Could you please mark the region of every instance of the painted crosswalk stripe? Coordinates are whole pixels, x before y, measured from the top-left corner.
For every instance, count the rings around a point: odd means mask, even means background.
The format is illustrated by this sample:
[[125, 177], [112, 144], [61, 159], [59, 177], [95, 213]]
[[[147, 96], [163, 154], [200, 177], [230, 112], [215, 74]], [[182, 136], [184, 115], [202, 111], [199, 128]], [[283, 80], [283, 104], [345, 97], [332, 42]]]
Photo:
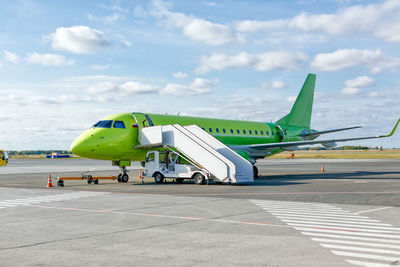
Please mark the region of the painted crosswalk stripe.
[[368, 217], [356, 215], [345, 215], [337, 214], [339, 215], [334, 214], [324, 213], [323, 212], [319, 213], [305, 212], [300, 212], [288, 210], [284, 211], [282, 211], [272, 212], [270, 213], [277, 214], [288, 214], [307, 215], [318, 215], [327, 217], [331, 217], [348, 218], [357, 218], [367, 219]]
[[352, 260], [348, 260], [346, 261], [354, 265], [365, 267], [392, 267], [395, 265], [389, 264], [384, 264], [372, 262], [368, 262]]
[[[347, 211], [348, 212], [342, 211], [332, 211], [320, 210], [302, 209], [290, 209], [290, 212], [295, 212], [304, 213], [302, 212], [309, 213], [323, 214], [336, 215], [347, 215], [360, 217], [357, 215]], [[278, 212], [284, 212], [289, 210], [285, 208], [275, 209], [269, 209], [263, 208], [265, 209], [269, 212], [273, 213]]]
[[[389, 264], [400, 262], [400, 228], [380, 221], [371, 219], [367, 216], [359, 215], [366, 212], [353, 212], [330, 205], [314, 203], [289, 202], [271, 201], [260, 201], [252, 201], [263, 209], [295, 229], [301, 231], [302, 234], [310, 237], [312, 241], [317, 242], [323, 247], [331, 250], [333, 254], [346, 257], [346, 261], [354, 265], [369, 267], [376, 267], [393, 266]], [[381, 210], [388, 207], [370, 209], [373, 210]]]
[[321, 243], [321, 246], [328, 248], [343, 250], [347, 250], [365, 252], [378, 253], [395, 255], [398, 256], [400, 256], [400, 251], [396, 250], [378, 249], [372, 248], [368, 248], [349, 246], [337, 245], [333, 244], [329, 244]]
[[370, 222], [356, 221], [352, 221], [344, 219], [339, 220], [335, 219], [325, 219], [307, 218], [301, 217], [281, 216], [275, 216], [278, 218], [282, 220], [284, 219], [293, 220], [305, 221], [320, 222], [324, 222], [331, 223], [329, 222], [336, 223], [342, 223], [359, 225], [363, 225], [380, 226], [391, 226], [391, 224], [382, 223]]
[[400, 251], [400, 245], [383, 244], [375, 243], [360, 242], [356, 241], [340, 240], [335, 239], [317, 238], [310, 238], [314, 241], [328, 243], [334, 243], [352, 245], [358, 245], [362, 246], [373, 247], [388, 248], [399, 249]]
[[296, 214], [278, 213], [274, 213], [274, 216], [279, 217], [284, 217], [282, 216], [289, 217], [296, 217], [305, 218], [316, 219], [333, 220], [337, 220], [335, 219], [342, 220], [352, 221], [361, 222], [380, 222], [377, 220], [367, 219], [359, 218], [361, 219], [353, 218], [342, 218], [328, 217], [316, 215], [306, 215]]
[[333, 233], [338, 233], [339, 230], [340, 232], [340, 234], [349, 235], [361, 236], [376, 237], [380, 237], [392, 239], [400, 239], [400, 235], [384, 234], [374, 233], [354, 232], [345, 231], [341, 231], [338, 229], [330, 229], [332, 230], [327, 229], [323, 229], [304, 227], [294, 227], [294, 229], [302, 231], [312, 231], [316, 232]]
[[347, 223], [343, 223], [325, 222], [315, 222], [300, 220], [294, 220], [280, 219], [283, 221], [289, 223], [303, 223], [305, 224], [316, 223], [329, 226], [329, 225], [333, 226], [346, 227], [356, 227], [359, 229], [374, 229], [387, 230], [391, 230], [396, 231], [400, 233], [400, 228], [390, 227], [378, 226], [364, 225], [360, 225], [356, 223], [351, 224]]
[[399, 257], [383, 256], [371, 254], [357, 253], [342, 251], [338, 251], [334, 250], [331, 252], [336, 255], [343, 256], [353, 257], [360, 258], [370, 259], [374, 260], [378, 260], [394, 262], [399, 260]]
[[22, 206], [26, 206], [32, 204], [44, 203], [58, 201], [62, 201], [76, 199], [86, 197], [96, 196], [100, 195], [104, 195], [109, 194], [106, 192], [73, 192], [69, 193], [66, 193], [49, 195], [41, 196], [26, 198], [22, 198], [11, 200], [4, 200], [0, 201], [0, 208], [13, 207]]
[[368, 232], [375, 233], [391, 233], [400, 234], [400, 232], [396, 230], [389, 230], [371, 229], [359, 228], [349, 227], [345, 227], [330, 225], [315, 224], [309, 223], [306, 224], [302, 223], [287, 223], [288, 225], [293, 226], [298, 226], [302, 227], [303, 226], [308, 227], [312, 227], [320, 229], [325, 229], [340, 230], [344, 230], [358, 232], [365, 232], [370, 233]]
[[400, 240], [393, 240], [376, 238], [372, 238], [355, 236], [350, 236], [335, 234], [316, 233], [314, 232], [302, 232], [303, 235], [312, 236], [322, 237], [337, 238], [349, 240], [358, 240], [367, 241], [384, 243], [395, 244], [400, 244]]

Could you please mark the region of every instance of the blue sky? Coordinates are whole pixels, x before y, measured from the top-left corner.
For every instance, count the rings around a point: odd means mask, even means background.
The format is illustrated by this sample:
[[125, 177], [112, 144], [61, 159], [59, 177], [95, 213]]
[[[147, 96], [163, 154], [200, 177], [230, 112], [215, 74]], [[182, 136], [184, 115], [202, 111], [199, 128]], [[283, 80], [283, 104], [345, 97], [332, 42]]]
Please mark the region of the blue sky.
[[[329, 136], [366, 136], [387, 133], [400, 115], [399, 101], [400, 97], [400, 0], [376, 1], [336, 0], [260, 1], [156, 1], [3, 1], [0, 17], [0, 146], [5, 149], [66, 149], [81, 132], [103, 117], [113, 113], [138, 111], [260, 121], [275, 121], [288, 112], [307, 74], [317, 73], [316, 93], [311, 127], [321, 130], [359, 125], [364, 128]], [[350, 144], [377, 145], [388, 147], [400, 147], [400, 133], [390, 139], [354, 142]]]

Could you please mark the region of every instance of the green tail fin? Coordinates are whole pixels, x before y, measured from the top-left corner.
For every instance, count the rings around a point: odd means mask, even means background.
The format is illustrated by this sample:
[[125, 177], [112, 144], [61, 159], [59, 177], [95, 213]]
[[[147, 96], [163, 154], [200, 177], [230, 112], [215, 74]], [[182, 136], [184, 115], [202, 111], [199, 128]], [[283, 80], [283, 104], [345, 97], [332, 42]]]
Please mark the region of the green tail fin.
[[295, 102], [290, 112], [284, 117], [277, 121], [278, 124], [283, 124], [293, 126], [303, 127], [310, 128], [312, 108], [313, 105], [314, 91], [316, 75], [314, 74], [308, 74], [308, 75], [298, 96], [297, 97]]

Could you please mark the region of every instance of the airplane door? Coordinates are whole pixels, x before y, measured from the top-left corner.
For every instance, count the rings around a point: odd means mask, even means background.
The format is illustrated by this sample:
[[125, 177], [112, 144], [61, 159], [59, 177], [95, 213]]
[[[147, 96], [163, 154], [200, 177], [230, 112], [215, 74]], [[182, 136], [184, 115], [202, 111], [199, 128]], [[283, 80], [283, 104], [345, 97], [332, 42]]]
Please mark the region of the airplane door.
[[153, 123], [151, 119], [148, 115], [141, 113], [132, 113], [132, 114], [135, 119], [138, 126], [138, 140], [140, 143], [141, 137], [141, 131], [143, 128], [153, 126]]

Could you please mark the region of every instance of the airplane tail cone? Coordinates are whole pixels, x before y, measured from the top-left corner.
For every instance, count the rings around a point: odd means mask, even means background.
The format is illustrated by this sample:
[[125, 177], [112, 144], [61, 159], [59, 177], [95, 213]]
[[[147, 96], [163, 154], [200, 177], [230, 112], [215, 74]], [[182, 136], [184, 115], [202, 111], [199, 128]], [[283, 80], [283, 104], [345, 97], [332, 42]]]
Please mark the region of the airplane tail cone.
[[325, 173], [324, 163], [323, 165], [322, 163], [321, 173]]
[[48, 188], [53, 187], [52, 182], [51, 174], [49, 174], [47, 186]]

